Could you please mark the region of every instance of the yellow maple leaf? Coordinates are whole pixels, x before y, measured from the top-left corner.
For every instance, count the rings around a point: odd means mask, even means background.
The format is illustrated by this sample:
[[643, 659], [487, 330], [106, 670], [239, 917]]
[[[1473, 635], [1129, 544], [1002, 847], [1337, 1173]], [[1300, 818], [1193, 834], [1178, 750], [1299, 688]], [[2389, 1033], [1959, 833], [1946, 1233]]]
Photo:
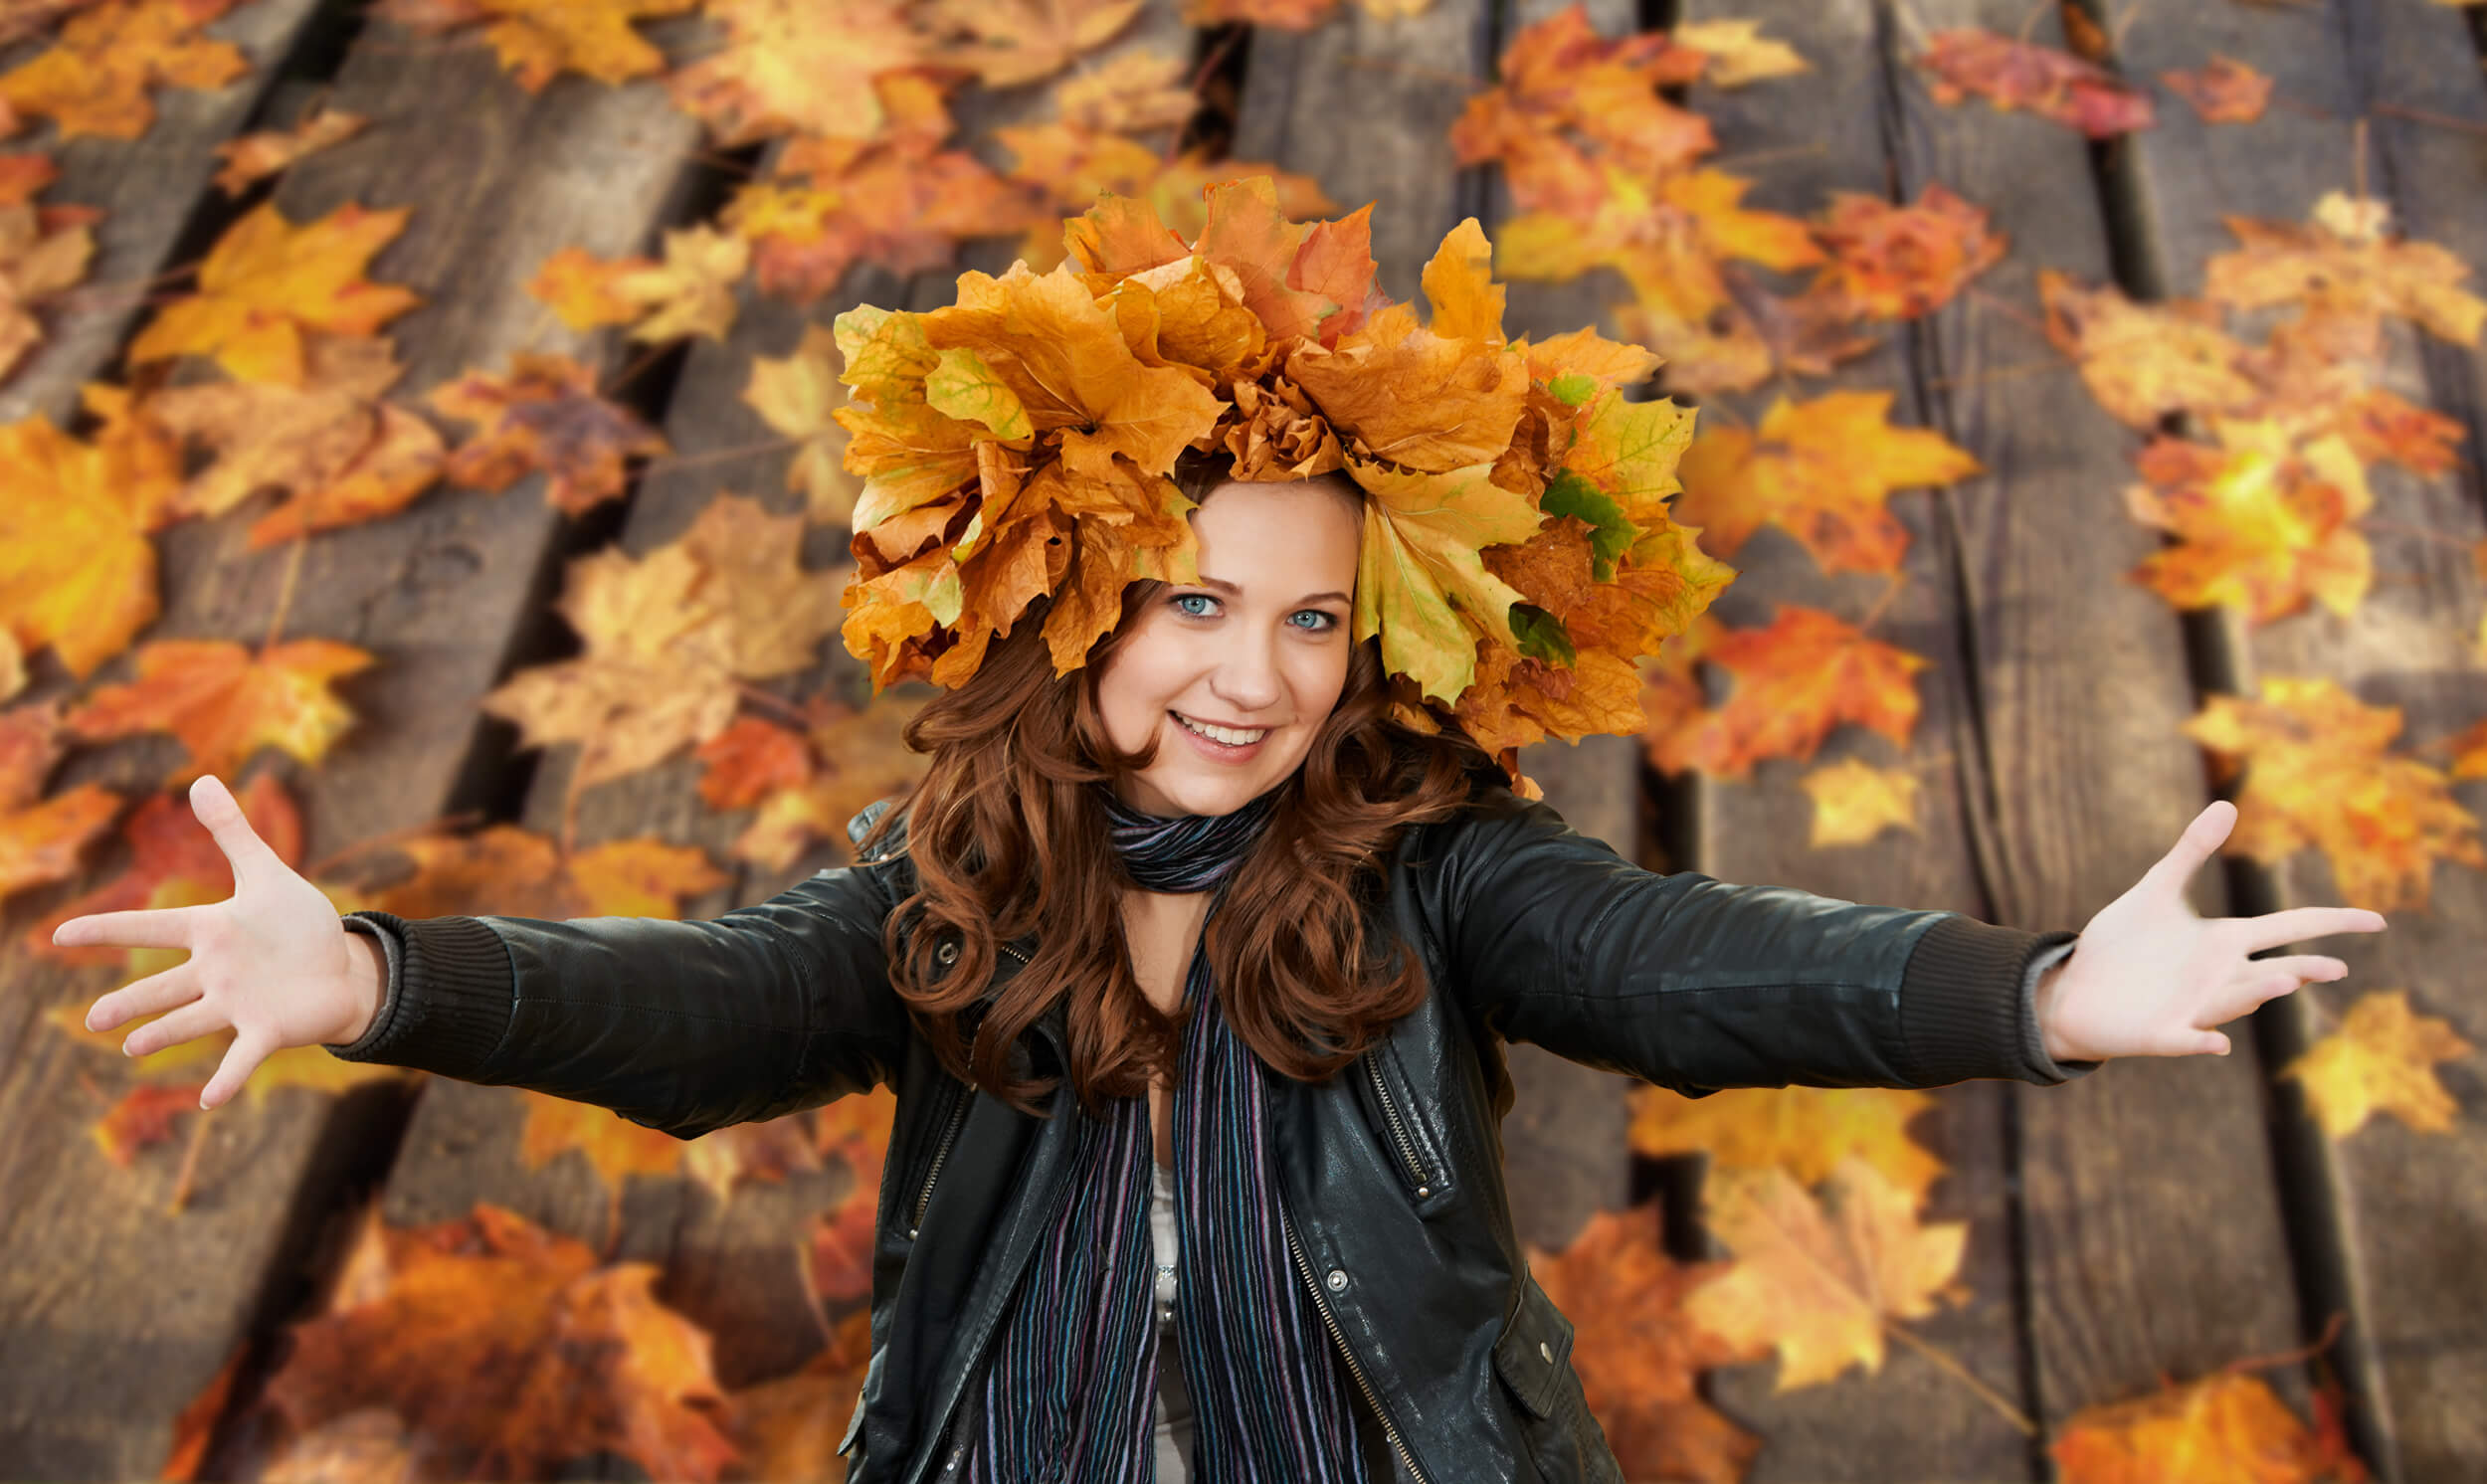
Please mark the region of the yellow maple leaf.
[[1860, 1158], [1848, 1157], [1830, 1175], [1828, 1204], [1817, 1203], [1785, 1169], [1716, 1169], [1704, 1181], [1705, 1222], [1736, 1256], [1733, 1268], [1694, 1291], [1683, 1307], [1695, 1322], [1738, 1348], [1770, 1344], [1781, 1358], [1773, 1393], [1830, 1382], [1852, 1364], [1878, 1373], [1884, 1354], [1883, 1328], [1892, 1321], [1932, 1314], [1939, 1298], [1964, 1298], [1956, 1283], [1968, 1232], [1968, 1222], [1918, 1223], [1915, 1200]]
[[833, 328], [815, 323], [806, 326], [802, 342], [784, 358], [755, 357], [741, 398], [774, 430], [799, 442], [786, 473], [785, 487], [805, 493], [807, 518], [818, 523], [849, 525], [853, 518], [861, 482], [845, 470], [843, 461], [849, 435], [834, 413], [848, 398], [839, 381], [840, 357]]
[[2169, 437], [2156, 440], [2140, 458], [2146, 483], [2129, 487], [2125, 504], [2134, 519], [2177, 535], [2180, 543], [2148, 555], [2129, 576], [2184, 609], [2224, 603], [2241, 611], [2256, 626], [2303, 610], [2310, 596], [2342, 619], [2354, 615], [2371, 585], [2372, 556], [2364, 536], [2352, 523], [2374, 504], [2363, 465], [2345, 438], [2331, 433], [2300, 443], [2276, 421], [2213, 418], [2210, 425], [2221, 446], [2217, 451]]
[[401, 233], [411, 208], [368, 211], [353, 203], [298, 227], [285, 219], [271, 200], [232, 224], [198, 270], [199, 291], [166, 304], [131, 343], [129, 359], [139, 363], [185, 353], [210, 356], [240, 380], [301, 384], [305, 330], [367, 336], [424, 300], [404, 286], [371, 282], [362, 277], [369, 259]]
[[660, 73], [667, 67], [664, 54], [632, 28], [633, 20], [677, 14], [696, 8], [700, 0], [380, 0], [371, 13], [425, 35], [438, 35], [460, 26], [485, 21], [482, 37], [524, 90], [537, 93], [554, 76], [569, 70], [611, 85]]
[[1980, 462], [1933, 430], [1894, 428], [1886, 421], [1893, 393], [1835, 391], [1800, 404], [1777, 397], [1757, 429], [1710, 426], [1695, 439], [1680, 464], [1685, 489], [1674, 505], [1678, 517], [1704, 531], [1704, 546], [1720, 557], [1731, 557], [1762, 523], [1777, 524], [1803, 544], [1824, 571], [1896, 572], [1909, 544], [1908, 532], [1886, 508], [1888, 496], [1902, 488], [1952, 482], [1984, 471]]
[[1781, 1168], [1809, 1187], [1828, 1178], [1844, 1158], [1864, 1159], [1895, 1187], [1922, 1204], [1934, 1182], [1948, 1171], [1943, 1161], [1907, 1136], [1907, 1124], [1918, 1115], [1940, 1106], [1937, 1099], [1922, 1091], [1894, 1088], [1821, 1088], [1793, 1085], [1783, 1088], [1727, 1088], [1696, 1099], [1654, 1085], [1635, 1088], [1629, 1096], [1632, 1114], [1627, 1136], [1633, 1152], [1655, 1158], [1701, 1153], [1718, 1165], [1754, 1170]]
[[1789, 44], [1760, 36], [1761, 21], [1723, 18], [1704, 22], [1678, 23], [1670, 33], [1674, 43], [1706, 54], [1701, 80], [1721, 89], [1734, 89], [1757, 81], [1811, 71], [1810, 65]]
[[1348, 472], [1370, 496], [1364, 521], [1353, 616], [1353, 636], [1357, 643], [1380, 633], [1385, 667], [1417, 679], [1428, 698], [1453, 702], [1474, 678], [1477, 639], [1489, 638], [1518, 649], [1509, 612], [1523, 595], [1485, 568], [1478, 549], [1495, 544], [1526, 542], [1544, 517], [1529, 497], [1493, 484], [1491, 464], [1434, 473], [1400, 469], [1349, 458]]
[[2209, 299], [2245, 310], [2286, 302], [2303, 302], [2310, 314], [2369, 324], [2386, 312], [2405, 317], [2447, 340], [2475, 347], [2487, 315], [2487, 301], [2460, 285], [2470, 270], [2456, 255], [2436, 244], [2395, 239], [2388, 235], [2389, 208], [2379, 200], [2332, 191], [2319, 200], [2309, 223], [2302, 225], [2229, 217], [2224, 220], [2241, 247], [2209, 258], [2204, 267], [2204, 293]]
[[180, 485], [178, 465], [134, 461], [104, 438], [92, 443], [74, 439], [40, 415], [0, 428], [0, 485], [10, 492], [0, 503], [0, 621], [28, 653], [50, 644], [68, 669], [81, 680], [121, 649], [157, 615], [156, 553], [148, 534], [165, 522]]
[[2324, 850], [2345, 903], [2381, 912], [2424, 907], [2429, 899], [2429, 878], [2438, 857], [2487, 870], [2477, 820], [2453, 798], [2444, 772], [2418, 760], [2387, 753], [2402, 724], [2400, 708], [2368, 706], [2327, 677], [2265, 676], [2257, 697], [2213, 696], [2179, 730], [2211, 751], [2219, 780], [2243, 773], [2236, 824], [2221, 850], [2272, 865], [2310, 844]]
[[891, 118], [873, 82], [880, 75], [922, 65], [926, 45], [910, 16], [910, 0], [845, 0], [831, 7], [804, 0], [708, 0], [703, 13], [725, 27], [728, 39], [722, 48], [670, 74], [666, 82], [677, 106], [707, 122], [717, 145], [730, 148], [786, 132], [864, 140], [878, 133]]
[[147, 131], [155, 116], [148, 90], [158, 86], [218, 89], [250, 70], [248, 58], [232, 43], [197, 35], [197, 26], [224, 8], [221, 4], [200, 5], [196, 0], [104, 0], [64, 23], [53, 47], [0, 77], [0, 102], [19, 113], [53, 116], [64, 140], [87, 134], [132, 140]]
[[174, 787], [187, 784], [206, 772], [231, 777], [263, 746], [275, 746], [303, 763], [317, 763], [355, 720], [353, 713], [330, 689], [336, 680], [371, 665], [376, 656], [354, 647], [323, 640], [295, 640], [253, 650], [233, 642], [166, 640], [143, 645], [137, 652], [137, 679], [99, 688], [66, 718], [66, 726], [91, 742], [153, 731], [171, 732], [188, 750], [182, 766], [166, 781]]
[[2379, 1112], [2389, 1112], [2419, 1132], [2447, 1133], [2459, 1107], [2435, 1076], [2431, 1064], [2472, 1054], [2478, 1048], [2458, 1034], [2450, 1020], [2412, 1014], [2406, 990], [2368, 991], [2355, 1002], [2338, 1026], [2281, 1069], [2281, 1075], [2300, 1079], [2310, 1108], [2328, 1138], [2346, 1138]]
[[1857, 758], [1848, 758], [1805, 774], [1798, 783], [1813, 800], [1815, 812], [1808, 843], [1817, 848], [1868, 843], [1889, 826], [1921, 833], [1918, 814], [1919, 779], [1907, 767], [1877, 768]]

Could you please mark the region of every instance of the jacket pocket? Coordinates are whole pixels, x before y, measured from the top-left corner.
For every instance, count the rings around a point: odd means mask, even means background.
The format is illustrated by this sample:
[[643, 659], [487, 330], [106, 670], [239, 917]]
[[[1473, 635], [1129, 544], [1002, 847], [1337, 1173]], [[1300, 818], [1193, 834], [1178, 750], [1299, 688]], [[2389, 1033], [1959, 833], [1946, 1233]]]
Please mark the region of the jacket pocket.
[[1418, 1103], [1390, 1057], [1387, 1040], [1366, 1051], [1351, 1074], [1360, 1080], [1360, 1093], [1389, 1160], [1421, 1213], [1429, 1215], [1446, 1204], [1455, 1180], [1439, 1141], [1434, 1137], [1418, 1110]]
[[1623, 1484], [1623, 1476], [1601, 1428], [1588, 1409], [1582, 1386], [1571, 1363], [1575, 1328], [1532, 1278], [1524, 1274], [1520, 1301], [1493, 1351], [1493, 1365], [1499, 1379], [1525, 1414], [1521, 1430], [1526, 1460], [1546, 1484]]

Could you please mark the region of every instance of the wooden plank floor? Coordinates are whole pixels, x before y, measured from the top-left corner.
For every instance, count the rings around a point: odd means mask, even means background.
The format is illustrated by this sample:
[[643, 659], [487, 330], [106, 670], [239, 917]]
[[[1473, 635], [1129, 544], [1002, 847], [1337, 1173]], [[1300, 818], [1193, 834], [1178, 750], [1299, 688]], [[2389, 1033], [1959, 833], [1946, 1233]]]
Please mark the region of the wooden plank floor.
[[[1808, 78], [1691, 94], [1760, 207], [1810, 216], [1838, 188], [1911, 200], [1937, 182], [1990, 212], [2010, 253], [1966, 295], [1830, 377], [1704, 399], [1703, 419], [1756, 420], [1774, 396], [1888, 388], [1895, 425], [1936, 427], [1986, 464], [1986, 475], [1891, 501], [1912, 539], [1905, 582], [1874, 633], [1936, 659], [1911, 749], [1844, 731], [1816, 760], [1909, 761], [1924, 783], [1923, 835], [1814, 852], [1795, 765], [1668, 789], [1671, 866], [2037, 928], [2076, 928], [2163, 854], [2212, 792], [2200, 751], [2177, 730], [2206, 697], [2272, 675], [2319, 674], [2404, 714], [2404, 747], [2479, 719], [2478, 580], [2461, 545], [2486, 535], [2487, 355], [2393, 326], [2391, 384], [2465, 425], [2464, 464], [2437, 478], [2376, 470], [2378, 587], [2354, 620], [2185, 618], [2122, 577], [2160, 543], [2121, 510], [2139, 438], [2103, 414], [2033, 326], [2041, 267], [2150, 297], [2196, 294], [2229, 213], [2291, 222], [2362, 175], [2406, 231], [2487, 270], [2487, 94], [2477, 18], [2411, 0], [2151, 7], [2115, 31], [2116, 65], [2138, 80], [2227, 54], [2274, 76], [2282, 98], [2256, 125], [2206, 125], [2162, 93], [2159, 126], [2100, 147], [2028, 114], [1934, 102], [1911, 60], [1942, 27], [2023, 31], [2027, 0], [1590, 0], [1603, 36], [1678, 19], [1756, 19], [1813, 63]], [[1709, 1399], [1764, 1440], [1753, 1481], [2051, 1478], [2044, 1445], [2075, 1410], [2305, 1342], [2337, 1308], [2350, 1325], [2320, 1363], [2271, 1377], [2302, 1413], [2314, 1376], [2343, 1377], [2358, 1448], [2386, 1481], [2487, 1477], [2486, 1108], [2475, 1071], [2443, 1070], [2464, 1108], [2449, 1138], [2382, 1121], [2335, 1145], [2314, 1132], [2281, 1066], [2369, 989], [2394, 988], [2487, 1046], [2487, 1012], [2470, 969], [2487, 950], [2487, 877], [2450, 865], [2381, 940], [2300, 945], [2350, 960], [2349, 988], [2314, 987], [2233, 1027], [2233, 1057], [2123, 1061], [2062, 1089], [1964, 1083], [1912, 1129], [1950, 1165], [1926, 1215], [1971, 1222], [1967, 1305], [1912, 1327], [2038, 1423], [2028, 1436], [1912, 1349], [1894, 1346], [1881, 1373], [1781, 1394], [1774, 1361], [1713, 1373]], [[298, 1091], [214, 1114], [192, 1208], [162, 1214], [163, 1161], [98, 1179], [77, 1077], [95, 1055], [40, 1023], [45, 1007], [92, 1001], [103, 980], [29, 960], [16, 940], [66, 892], [18, 898], [0, 929], [0, 1472], [47, 1478], [145, 1477], [163, 1462], [175, 1415], [239, 1350], [269, 1345], [320, 1278], [321, 1234], [371, 1182], [392, 1223], [441, 1219], [485, 1199], [602, 1245], [609, 1192], [574, 1158], [528, 1173], [517, 1159], [520, 1093], [443, 1082], [332, 1099]], [[390, 332], [409, 368], [399, 401], [520, 346], [566, 350], [611, 373], [633, 356], [614, 333], [565, 334], [523, 289], [542, 258], [565, 244], [619, 257], [709, 214], [734, 178], [696, 157], [700, 130], [654, 89], [563, 80], [529, 96], [479, 48], [422, 43], [335, 0], [259, 0], [219, 26], [256, 65], [232, 89], [161, 93], [162, 122], [140, 142], [79, 142], [48, 198], [107, 207], [95, 282], [133, 283], [198, 257], [234, 210], [208, 183], [216, 144], [333, 82], [329, 104], [374, 115], [370, 134], [294, 168], [274, 199], [297, 223], [347, 202], [414, 211], [370, 275], [426, 295]], [[384, 662], [345, 687], [365, 726], [299, 783], [313, 856], [465, 807], [557, 832], [572, 757], [520, 755], [478, 702], [514, 667], [561, 653], [569, 639], [547, 612], [566, 558], [611, 536], [636, 555], [676, 537], [720, 490], [793, 511], [779, 455], [697, 462], [769, 437], [739, 396], [752, 366], [857, 301], [927, 308], [951, 298], [953, 271], [899, 277], [862, 267], [808, 312], [747, 291], [731, 337], [694, 344], [633, 392], [685, 462], [652, 470], [625, 504], [570, 522], [528, 481], [499, 496], [442, 488], [397, 518], [309, 542], [286, 632], [364, 645]], [[1345, 210], [1372, 202], [1382, 286], [1401, 299], [1451, 225], [1512, 212], [1495, 172], [1457, 168], [1446, 130], [1519, 28], [1562, 9], [1551, 0], [1436, 0], [1420, 15], [1381, 19], [1350, 3], [1316, 31], [1243, 36], [1235, 156], [1312, 175]], [[820, 1343], [791, 1255], [805, 1219], [846, 1193], [837, 1167], [716, 1199], [690, 1179], [635, 1180], [622, 1192], [613, 1255], [664, 1264], [663, 1298], [714, 1332], [729, 1387], [793, 1371]], [[1523, 1236], [1555, 1248], [1651, 1180], [1626, 1150], [1626, 1082], [1517, 1047], [1505, 1152]], [[233, 517], [164, 533], [165, 617], [144, 637], [256, 635], [277, 601], [287, 553], [243, 554]], [[1523, 765], [1576, 828], [1655, 863], [1636, 742], [1532, 748]], [[81, 380], [113, 378], [143, 305], [96, 294], [0, 392], [0, 418], [69, 413]], [[734, 830], [696, 800], [697, 767], [680, 760], [581, 796], [579, 842], [650, 835], [722, 852]], [[1769, 527], [1743, 547], [1718, 617], [1744, 628], [1793, 601], [1856, 617], [1877, 606], [1879, 581], [1824, 574]], [[2269, 872], [2226, 861], [2193, 883], [2205, 916], [2341, 900], [2329, 869], [2311, 852]], [[1509, 331], [1537, 336], [1590, 322], [1622, 289], [1608, 278], [1511, 286]], [[57, 785], [159, 777], [174, 753], [158, 738], [82, 753]], [[1044, 85], [959, 100], [962, 140], [1000, 163], [986, 130], [1045, 110]], [[691, 916], [763, 898], [834, 857], [818, 850], [783, 873], [741, 865]], [[1165, 6], [1115, 45], [1202, 58], [1209, 44]], [[859, 667], [833, 642], [797, 688], [864, 696]], [[844, 531], [807, 535], [812, 567], [843, 560]], [[986, 242], [961, 264], [1000, 272], [1012, 245]], [[702, 22], [649, 28], [686, 54]], [[2027, 34], [2062, 44], [2051, 6]]]

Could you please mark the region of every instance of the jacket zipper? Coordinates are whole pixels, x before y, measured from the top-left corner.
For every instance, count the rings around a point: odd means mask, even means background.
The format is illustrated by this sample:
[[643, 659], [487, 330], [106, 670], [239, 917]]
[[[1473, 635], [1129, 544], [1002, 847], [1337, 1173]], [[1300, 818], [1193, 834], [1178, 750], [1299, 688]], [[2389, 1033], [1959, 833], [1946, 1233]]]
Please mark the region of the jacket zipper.
[[[909, 1228], [910, 1240], [920, 1229], [933, 1188], [947, 1155], [963, 1125], [972, 1106], [973, 1088], [962, 1088], [915, 1202]], [[1019, 960], [1023, 967], [1028, 961], [1028, 955], [1005, 944], [1001, 951]]]
[[1431, 1484], [1405, 1444], [1400, 1433], [1372, 1388], [1329, 1307], [1296, 1235], [1291, 1217], [1281, 1199], [1279, 1210], [1289, 1249], [1302, 1280], [1359, 1389], [1395, 1452], [1411, 1476], [1421, 1484]]
[[1371, 1081], [1400, 1154], [1420, 1199], [1429, 1198], [1433, 1192], [1434, 1182], [1417, 1151], [1387, 1086], [1379, 1064], [1378, 1051], [1369, 1051], [1363, 1059]]

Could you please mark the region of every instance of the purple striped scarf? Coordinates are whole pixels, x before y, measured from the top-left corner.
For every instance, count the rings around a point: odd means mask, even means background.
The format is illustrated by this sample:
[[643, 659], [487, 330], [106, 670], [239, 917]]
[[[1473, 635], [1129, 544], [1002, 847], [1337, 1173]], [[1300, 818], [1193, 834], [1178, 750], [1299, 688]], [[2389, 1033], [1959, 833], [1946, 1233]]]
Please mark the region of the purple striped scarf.
[[[1196, 1408], [1192, 1478], [1208, 1484], [1268, 1480], [1366, 1481], [1347, 1391], [1330, 1357], [1322, 1319], [1294, 1278], [1266, 1145], [1262, 1078], [1271, 1075], [1225, 1021], [1204, 951], [1196, 950], [1185, 979], [1186, 1025], [1173, 1106], [1180, 1272], [1176, 1306], [1184, 1372]], [[1033, 1258], [985, 1374], [980, 1427], [968, 1443], [965, 1477], [981, 1484], [1146, 1484], [1154, 1478], [1153, 1413], [1160, 1360], [1152, 1319], [1154, 1257], [1148, 1220], [1153, 1162], [1146, 1096], [1118, 1099], [1110, 1117], [1086, 1123], [1051, 1235]], [[1217, 892], [1261, 834], [1275, 803], [1275, 790], [1225, 816], [1148, 817], [1102, 788], [1110, 839], [1127, 873], [1145, 890]]]

